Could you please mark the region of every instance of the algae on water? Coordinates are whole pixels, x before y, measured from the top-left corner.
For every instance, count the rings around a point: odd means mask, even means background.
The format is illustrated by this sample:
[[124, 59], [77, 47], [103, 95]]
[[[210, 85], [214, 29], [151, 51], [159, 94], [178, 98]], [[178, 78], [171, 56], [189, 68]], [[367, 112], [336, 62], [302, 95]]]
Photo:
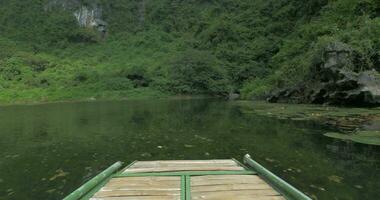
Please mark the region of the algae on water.
[[272, 104], [268, 103], [259, 101], [250, 102], [244, 101], [234, 102], [241, 107], [241, 111], [246, 114], [253, 114], [271, 117], [274, 117], [280, 119], [288, 119], [296, 121], [313, 121], [318, 123], [322, 125], [326, 125], [332, 127], [340, 129], [338, 130], [351, 131], [360, 128], [365, 124], [372, 121], [376, 118], [380, 118], [380, 108], [347, 108], [328, 106], [315, 105], [297, 104], [278, 104], [280, 103]]
[[325, 136], [337, 139], [347, 140], [359, 143], [371, 145], [380, 145], [380, 131], [360, 131], [350, 134], [335, 133], [335, 132], [326, 133]]
[[312, 121], [323, 126], [328, 126], [342, 133], [333, 132], [327, 133], [324, 135], [326, 136], [337, 139], [347, 140], [359, 143], [371, 145], [380, 145], [380, 120], [380, 108], [346, 108], [329, 106], [313, 105], [291, 104], [271, 104], [264, 102], [252, 102], [240, 101], [234, 103], [242, 107], [241, 111], [246, 114], [252, 114], [264, 116], [273, 117], [280, 119], [287, 119], [295, 121]]

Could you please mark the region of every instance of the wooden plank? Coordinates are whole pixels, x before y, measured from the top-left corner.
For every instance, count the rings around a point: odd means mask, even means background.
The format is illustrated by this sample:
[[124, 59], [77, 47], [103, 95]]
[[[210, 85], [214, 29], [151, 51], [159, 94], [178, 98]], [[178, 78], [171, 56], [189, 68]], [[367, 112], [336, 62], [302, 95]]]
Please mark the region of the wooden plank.
[[[176, 160], [172, 161], [139, 161], [135, 163], [129, 168], [123, 171], [130, 174], [139, 173], [148, 173], [143, 176], [133, 177], [120, 177], [111, 179], [91, 200], [181, 200], [181, 176], [170, 176], [173, 174], [168, 174], [168, 176], [149, 176], [150, 173], [180, 172], [199, 171], [197, 172], [207, 171], [212, 172], [225, 171], [224, 173], [231, 171], [244, 171], [246, 170], [233, 160], [203, 160], [187, 161]], [[246, 200], [285, 200], [282, 196], [261, 178], [256, 175], [203, 175], [197, 174], [186, 179], [187, 191], [186, 195], [189, 200]]]
[[171, 161], [140, 161], [136, 162], [123, 172], [128, 173], [133, 173], [156, 172], [168, 172], [189, 171], [241, 171], [245, 169], [238, 164], [238, 163], [233, 160], [195, 160], [191, 161], [181, 160], [175, 160]]
[[243, 179], [241, 180], [232, 180], [229, 182], [228, 183], [219, 181], [220, 180], [214, 180], [206, 182], [198, 182], [192, 183], [190, 184], [194, 187], [199, 186], [205, 186], [222, 185], [240, 184], [246, 184], [263, 185], [268, 185], [267, 183], [259, 182], [249, 180], [245, 180]]
[[245, 178], [243, 179], [253, 178], [251, 177], [256, 178], [261, 178], [255, 175], [231, 175], [225, 174], [227, 175], [220, 175], [216, 176], [214, 175], [210, 175], [196, 176], [192, 177], [193, 180], [200, 179], [224, 179], [222, 180], [230, 179], [234, 179], [239, 178], [237, 179]]
[[170, 200], [175, 199], [180, 199], [181, 189], [181, 177], [125, 177], [123, 178], [113, 178], [102, 188], [93, 196], [93, 200], [106, 199], [137, 199], [135, 200], [144, 199], [148, 199], [144, 197], [150, 197], [150, 199], [166, 199]]
[[129, 169], [142, 168], [148, 168], [167, 167], [176, 167], [197, 166], [201, 167], [199, 166], [205, 167], [203, 166], [226, 167], [240, 166], [233, 160], [200, 160], [196, 161], [141, 161], [135, 162], [131, 167], [130, 165]]
[[[192, 192], [205, 192], [228, 191], [247, 190], [266, 190], [275, 191], [268, 185], [262, 184], [258, 185], [254, 184], [233, 184], [229, 185], [218, 185], [200, 186], [192, 186]], [[280, 194], [277, 192], [275, 192], [275, 194]]]
[[[124, 177], [124, 179], [120, 178], [117, 178], [121, 180], [112, 180], [108, 183], [114, 184], [127, 183], [141, 183], [160, 182], [165, 182], [169, 183], [178, 181], [177, 179], [175, 180], [156, 179], [149, 179], [149, 176], [144, 177], [144, 176], [141, 177], [147, 178], [143, 180], [134, 179], [130, 179], [133, 177]], [[151, 176], [154, 177], [161, 177], [159, 176]], [[173, 177], [175, 177], [174, 175]], [[129, 179], [126, 179], [127, 178]]]
[[158, 184], [163, 185], [172, 185], [179, 186], [179, 184], [178, 180], [163, 180], [157, 179], [155, 180], [149, 179], [149, 177], [145, 180], [139, 180], [129, 179], [132, 177], [127, 177], [125, 178], [117, 178], [121, 180], [112, 180], [106, 185], [107, 187], [118, 186], [130, 186], [149, 185], [154, 185]]
[[192, 181], [197, 182], [205, 181], [209, 181], [228, 180], [237, 180], [252, 181], [261, 182], [265, 182], [263, 179], [256, 175], [206, 175], [202, 176], [194, 176], [192, 177]]
[[180, 194], [180, 190], [158, 190], [154, 188], [149, 189], [149, 188], [144, 189], [146, 190], [133, 190], [129, 191], [125, 190], [118, 190], [104, 191], [100, 191], [96, 194], [94, 196], [95, 198], [112, 197], [118, 197], [137, 196], [179, 196]]
[[191, 187], [192, 199], [195, 200], [201, 199], [204, 200], [231, 200], [229, 199], [238, 200], [258, 199], [267, 200], [283, 200], [284, 198], [275, 190], [268, 184], [257, 175], [207, 175], [205, 176], [196, 176], [192, 177], [191, 183]]
[[178, 196], [153, 196], [155, 197], [149, 196], [130, 196], [128, 197], [110, 197], [94, 198], [90, 198], [90, 200], [180, 200], [180, 197]]
[[187, 167], [240, 167], [239, 165], [232, 163], [234, 164], [217, 164], [209, 163], [206, 163], [202, 164], [163, 164], [151, 165], [137, 166], [133, 166], [125, 170], [131, 169], [135, 169], [152, 168], [159, 168], [176, 167], [180, 168]]
[[115, 178], [111, 179], [110, 182], [125, 181], [178, 181], [179, 179], [178, 177], [172, 176], [159, 176], [155, 177], [131, 177]]
[[236, 191], [223, 191], [203, 192], [192, 192], [192, 200], [196, 200], [200, 199], [205, 200], [233, 200], [258, 199], [266, 197], [275, 197], [278, 199], [284, 199], [284, 198], [278, 195], [278, 193], [272, 190], [240, 190]]
[[[179, 188], [180, 186], [180, 182], [178, 178], [179, 177], [175, 177], [174, 176], [175, 180], [165, 180], [160, 177], [155, 178], [147, 177], [142, 177], [139, 179], [135, 179], [135, 177], [125, 177], [127, 178], [123, 178], [111, 179], [110, 182], [105, 185], [104, 188], [121, 188], [130, 187], [128, 188], [140, 187], [144, 186], [147, 187], [162, 186], [162, 185], [166, 187], [175, 187]], [[144, 178], [146, 179], [141, 179]]]
[[193, 195], [192, 200], [285, 200], [285, 198], [281, 196], [257, 196], [241, 194], [239, 195], [222, 193], [218, 195], [208, 195], [194, 196]]
[[240, 170], [236, 171], [232, 170], [228, 171], [187, 171], [167, 172], [153, 172], [133, 173], [122, 173], [114, 176], [116, 177], [114, 178], [127, 177], [137, 177], [162, 176], [179, 176], [183, 175], [188, 176], [195, 176], [214, 175], [256, 175], [257, 173], [252, 171]]
[[158, 183], [157, 183], [153, 185], [138, 185], [130, 186], [132, 185], [126, 186], [105, 186], [99, 191], [118, 190], [132, 191], [135, 190], [135, 191], [142, 190], [150, 189], [153, 190], [179, 190], [180, 185], [161, 185]]
[[197, 165], [211, 165], [228, 166], [235, 166], [239, 165], [235, 162], [222, 163], [206, 162], [184, 162], [174, 163], [160, 162], [142, 163], [138, 162], [136, 163], [129, 168], [138, 168], [156, 166], [180, 166]]
[[144, 168], [128, 169], [123, 172], [129, 173], [133, 173], [152, 172], [167, 172], [186, 171], [235, 171], [244, 170], [244, 168], [236, 166], [237, 167], [218, 167], [220, 166], [212, 167], [194, 167], [190, 166], [188, 167], [184, 166], [186, 167], [176, 167], [156, 168]]
[[197, 187], [192, 186], [191, 189], [192, 192], [209, 192], [224, 191], [228, 191], [247, 190], [273, 190], [269, 185], [261, 184], [262, 185], [250, 184], [232, 184], [230, 185], [217, 185], [199, 186], [195, 186]]
[[141, 182], [124, 182], [108, 184], [102, 188], [105, 190], [113, 190], [127, 188], [137, 188], [142, 187], [140, 188], [149, 187], [159, 187], [164, 185], [165, 187], [169, 188], [179, 188], [181, 183], [175, 182], [170, 181], [172, 182], [160, 181], [162, 182], [145, 182], [147, 183]]
[[209, 163], [218, 164], [231, 164], [236, 163], [234, 160], [230, 159], [226, 159], [222, 160], [168, 160], [150, 161], [139, 161], [135, 162], [132, 166], [135, 166], [148, 164], [158, 164], [156, 163], [163, 164], [199, 164], [206, 163], [211, 164]]
[[268, 185], [267, 183], [258, 176], [254, 175], [217, 175], [219, 176], [212, 175], [208, 175], [206, 176], [193, 176], [192, 179], [192, 183], [191, 181], [192, 186], [198, 186], [219, 185], [224, 185], [229, 184], [227, 185], [236, 184], [247, 184], [264, 185]]

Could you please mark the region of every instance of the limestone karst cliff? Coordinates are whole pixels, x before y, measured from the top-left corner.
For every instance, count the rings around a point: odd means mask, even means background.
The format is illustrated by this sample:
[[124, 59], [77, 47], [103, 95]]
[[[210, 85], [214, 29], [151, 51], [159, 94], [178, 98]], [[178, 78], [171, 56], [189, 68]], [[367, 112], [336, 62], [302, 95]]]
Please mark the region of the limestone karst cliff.
[[107, 23], [103, 19], [103, 8], [99, 1], [95, 0], [84, 3], [79, 0], [49, 0], [45, 7], [45, 11], [51, 11], [55, 9], [62, 9], [71, 12], [76, 19], [80, 27], [92, 28], [96, 30], [104, 37], [107, 32]]

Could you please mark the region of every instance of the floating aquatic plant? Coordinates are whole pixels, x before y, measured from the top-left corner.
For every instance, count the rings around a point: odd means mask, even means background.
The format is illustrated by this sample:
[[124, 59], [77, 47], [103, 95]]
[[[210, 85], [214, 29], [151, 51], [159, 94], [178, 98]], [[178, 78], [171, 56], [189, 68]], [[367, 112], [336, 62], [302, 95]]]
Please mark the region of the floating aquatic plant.
[[335, 133], [335, 132], [326, 133], [325, 136], [337, 139], [353, 141], [353, 142], [371, 145], [380, 145], [380, 131], [357, 131], [357, 132], [350, 134]]

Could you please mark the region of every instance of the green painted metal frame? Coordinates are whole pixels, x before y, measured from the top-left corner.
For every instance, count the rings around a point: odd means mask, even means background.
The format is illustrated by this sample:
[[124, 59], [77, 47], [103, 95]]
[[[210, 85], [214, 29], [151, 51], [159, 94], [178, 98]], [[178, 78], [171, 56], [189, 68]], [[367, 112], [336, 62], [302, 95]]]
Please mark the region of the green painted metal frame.
[[186, 175], [185, 177], [186, 185], [185, 183], [186, 188], [185, 189], [185, 199], [187, 200], [191, 200], [191, 179], [190, 175]]
[[80, 200], [89, 200], [91, 198], [104, 186], [112, 179], [112, 176], [109, 177], [102, 182], [97, 185], [97, 186], [92, 189], [82, 197], [81, 196]]
[[95, 177], [67, 196], [64, 200], [88, 200], [106, 184], [112, 178], [132, 177], [147, 176], [180, 176], [181, 186], [181, 200], [191, 200], [191, 176], [218, 175], [253, 175], [258, 174], [268, 182], [271, 186], [284, 195], [285, 198], [289, 200], [312, 200], [310, 198], [265, 168], [255, 161], [247, 154], [244, 158], [244, 161], [249, 167], [234, 159], [232, 159], [246, 170], [240, 171], [188, 171], [168, 172], [146, 173], [128, 173], [123, 172], [138, 161], [134, 161], [126, 167], [119, 171], [123, 163], [119, 162], [114, 164]]
[[[123, 172], [113, 175], [112, 178], [134, 177], [139, 177], [160, 176], [179, 176], [181, 177], [180, 182], [181, 180], [181, 194], [180, 199], [183, 200], [191, 200], [191, 177], [193, 176], [214, 175], [253, 175], [257, 174], [256, 172], [251, 169], [248, 168], [236, 160], [234, 158], [233, 160], [245, 169], [244, 171], [240, 170], [241, 171], [189, 171], [167, 172], [158, 172], [154, 173], [150, 172], [146, 173], [133, 173]], [[123, 169], [124, 172], [128, 167], [132, 165], [130, 165], [129, 166]]]
[[133, 165], [137, 162], [139, 161], [136, 160], [134, 161], [119, 171], [119, 173], [122, 173]]
[[[115, 178], [130, 177], [153, 176], [181, 176], [181, 200], [186, 200], [191, 199], [191, 176], [216, 175], [253, 175], [257, 173], [251, 170], [237, 171], [187, 171], [169, 172], [147, 173], [127, 173], [123, 172], [138, 161], [134, 161], [126, 167], [121, 170], [117, 173], [116, 171], [121, 168], [122, 163], [118, 162], [114, 164], [95, 177], [67, 196], [64, 200], [88, 200], [106, 184], [110, 179]], [[247, 169], [244, 165], [235, 160], [237, 163]]]
[[181, 178], [181, 192], [180, 196], [181, 194], [180, 199], [182, 200], [186, 200], [186, 176], [182, 175]]
[[260, 176], [264, 179], [277, 190], [282, 194], [283, 194], [286, 199], [291, 200], [313, 200], [307, 196], [303, 193], [291, 185], [274, 174], [258, 163], [252, 159], [251, 159], [250, 155], [246, 154], [244, 158], [244, 162], [255, 170], [258, 174]]
[[118, 170], [122, 167], [122, 162], [116, 162], [105, 170], [87, 182], [76, 190], [74, 191], [62, 200], [76, 200], [80, 199], [87, 194], [93, 189], [96, 187], [97, 187], [103, 183], [108, 179]]
[[245, 170], [249, 171], [253, 171], [253, 169], [248, 167], [239, 161], [234, 158], [231, 159], [236, 162], [239, 166], [243, 167]]

